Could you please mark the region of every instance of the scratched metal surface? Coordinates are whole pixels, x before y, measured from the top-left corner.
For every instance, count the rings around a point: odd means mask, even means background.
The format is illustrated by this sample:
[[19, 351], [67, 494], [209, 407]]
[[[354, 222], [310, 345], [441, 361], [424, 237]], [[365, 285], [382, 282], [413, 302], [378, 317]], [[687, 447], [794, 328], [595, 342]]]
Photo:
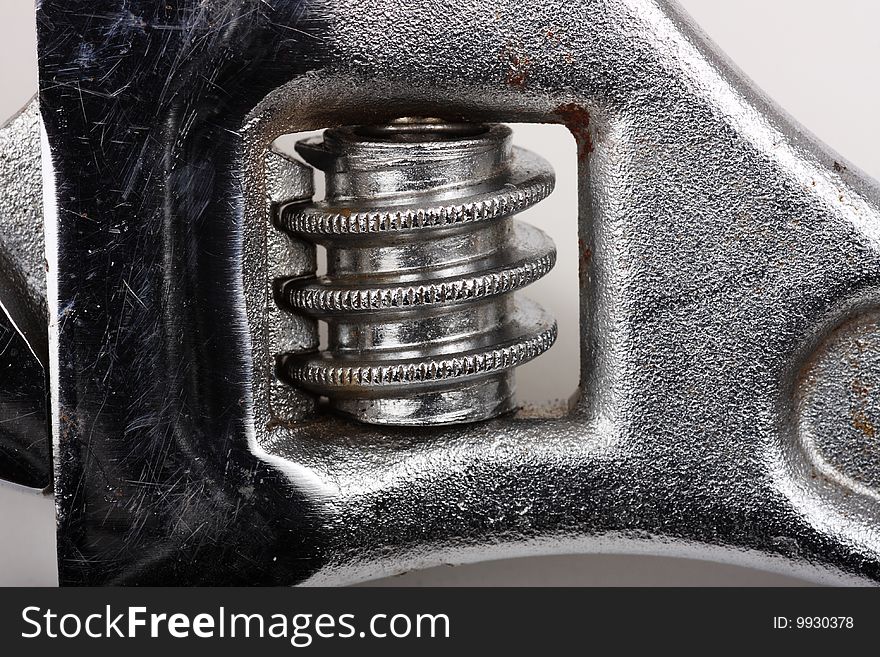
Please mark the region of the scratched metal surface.
[[[44, 0], [39, 7], [41, 102], [54, 173], [54, 203], [48, 204], [49, 276], [58, 289], [51, 301], [60, 576], [63, 583], [343, 583], [433, 564], [528, 554], [608, 551], [699, 556], [841, 582], [880, 580], [876, 457], [853, 460], [847, 444], [870, 444], [877, 406], [865, 400], [876, 377], [874, 311], [880, 277], [880, 188], [816, 141], [752, 88], [672, 4], [647, 0], [523, 3], [235, 0], [170, 3]], [[582, 340], [582, 393], [566, 417], [522, 416], [456, 428], [379, 431], [316, 413], [309, 397], [293, 394], [275, 404], [270, 362], [277, 341], [306, 346], [314, 341], [314, 326], [295, 322], [279, 338], [266, 280], [280, 271], [265, 255], [275, 239], [266, 217], [277, 184], [264, 174], [270, 141], [284, 132], [389, 119], [399, 115], [565, 123], [579, 143]], [[306, 273], [314, 265], [308, 246], [287, 243], [283, 274]]]

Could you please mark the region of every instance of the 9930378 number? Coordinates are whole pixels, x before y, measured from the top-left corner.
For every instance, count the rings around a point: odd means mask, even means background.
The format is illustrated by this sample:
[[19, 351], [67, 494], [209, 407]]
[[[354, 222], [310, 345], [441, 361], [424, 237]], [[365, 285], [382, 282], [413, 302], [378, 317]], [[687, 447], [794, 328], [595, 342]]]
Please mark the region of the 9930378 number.
[[794, 626], [798, 629], [852, 629], [854, 625], [853, 618], [846, 616], [808, 616], [804, 617], [796, 617]]

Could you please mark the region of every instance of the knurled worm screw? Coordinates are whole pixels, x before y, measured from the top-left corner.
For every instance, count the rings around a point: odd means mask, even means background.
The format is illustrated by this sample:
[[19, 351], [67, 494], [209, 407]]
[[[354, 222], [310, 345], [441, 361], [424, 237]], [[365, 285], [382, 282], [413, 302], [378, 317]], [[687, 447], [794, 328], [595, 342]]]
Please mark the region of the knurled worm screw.
[[531, 153], [511, 146], [511, 129], [501, 125], [452, 124], [426, 120], [401, 120], [386, 125], [325, 130], [323, 137], [301, 141], [296, 148], [305, 160], [326, 173], [326, 200], [282, 206], [276, 221], [283, 230], [327, 248], [327, 275], [280, 281], [277, 295], [284, 308], [327, 321], [330, 341], [326, 351], [283, 356], [281, 369], [288, 382], [329, 398], [332, 407], [363, 422], [400, 425], [434, 425], [484, 420], [515, 408], [513, 369], [547, 351], [556, 338], [556, 323], [537, 305], [513, 293], [545, 275], [555, 265], [556, 251], [550, 239], [541, 231], [511, 217], [546, 198], [553, 190], [554, 178], [550, 164]]

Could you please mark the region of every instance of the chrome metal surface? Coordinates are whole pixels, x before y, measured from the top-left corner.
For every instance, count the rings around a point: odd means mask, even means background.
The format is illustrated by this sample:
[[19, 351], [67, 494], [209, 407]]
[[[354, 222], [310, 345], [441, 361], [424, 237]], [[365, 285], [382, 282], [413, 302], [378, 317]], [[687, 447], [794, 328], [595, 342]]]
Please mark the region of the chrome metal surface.
[[46, 488], [52, 481], [51, 448], [48, 420], [48, 345], [45, 258], [43, 227], [39, 115], [38, 104], [34, 101], [0, 129], [0, 478], [33, 487]]
[[[90, 0], [87, 13], [65, 0], [39, 3], [41, 110], [46, 132], [50, 335], [61, 580], [66, 583], [344, 583], [435, 564], [539, 553], [644, 552], [717, 559], [835, 582], [880, 581], [880, 509], [877, 497], [876, 310], [880, 303], [880, 187], [781, 113], [714, 48], [673, 3], [650, 0], [447, 1], [359, 0], [212, 0], [196, 3]], [[580, 181], [582, 378], [579, 398], [564, 418], [535, 413], [455, 427], [373, 428], [336, 419], [272, 377], [273, 354], [315, 347], [315, 322], [278, 317], [270, 281], [314, 272], [314, 249], [269, 227], [274, 204], [308, 196], [307, 173], [272, 156], [270, 146], [278, 135], [329, 126], [383, 123], [400, 116], [436, 116], [452, 122], [561, 122], [578, 142]]]
[[481, 421], [516, 409], [513, 368], [546, 352], [556, 338], [556, 323], [535, 303], [515, 300], [511, 295], [549, 272], [557, 255], [550, 239], [536, 228], [512, 220], [510, 216], [542, 200], [553, 190], [554, 177], [548, 164], [532, 154], [512, 149], [510, 128], [498, 125], [457, 124], [409, 119], [384, 125], [327, 130], [322, 137], [298, 143], [297, 150], [310, 163], [326, 172], [327, 198], [318, 204], [289, 203], [280, 210], [279, 225], [297, 236], [327, 246], [327, 274], [319, 279], [297, 277], [280, 282], [278, 301], [289, 310], [321, 318], [329, 324], [329, 347], [322, 353], [284, 355], [279, 364], [285, 378], [292, 383], [328, 397], [333, 408], [367, 423], [418, 426]]

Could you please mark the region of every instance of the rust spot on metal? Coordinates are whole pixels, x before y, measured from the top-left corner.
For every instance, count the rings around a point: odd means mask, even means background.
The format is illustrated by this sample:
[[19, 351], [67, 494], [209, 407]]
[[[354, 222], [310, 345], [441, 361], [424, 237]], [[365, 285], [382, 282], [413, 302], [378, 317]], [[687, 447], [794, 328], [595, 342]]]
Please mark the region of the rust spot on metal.
[[857, 378], [852, 381], [851, 385], [851, 389], [853, 393], [863, 400], [867, 400], [868, 396], [870, 392], [870, 386], [866, 385], [861, 379]]
[[529, 74], [531, 66], [531, 61], [528, 57], [522, 56], [507, 48], [502, 54], [502, 59], [506, 59], [508, 66], [508, 70], [505, 78], [505, 82], [508, 86], [516, 88], [521, 88], [525, 86], [529, 78]]
[[867, 416], [862, 410], [855, 410], [851, 415], [853, 427], [862, 433], [866, 438], [873, 439], [876, 437], [876, 428]]
[[510, 86], [515, 87], [520, 87], [524, 86], [528, 78], [528, 74], [523, 71], [519, 71], [515, 72], [511, 71], [508, 75], [506, 79], [506, 83]]
[[62, 406], [60, 410], [59, 421], [59, 440], [62, 442], [66, 442], [76, 437], [76, 432], [77, 424], [75, 416], [73, 412]]
[[876, 436], [876, 427], [870, 419], [866, 411], [869, 399], [871, 387], [857, 377], [852, 380], [850, 388], [856, 399], [856, 408], [851, 409], [851, 420], [853, 428], [859, 431], [868, 439], [874, 439]]
[[581, 263], [584, 265], [588, 264], [592, 256], [592, 252], [583, 239], [578, 239], [579, 250]]
[[585, 161], [594, 149], [592, 135], [589, 128], [590, 124], [590, 114], [585, 108], [575, 103], [566, 103], [558, 106], [555, 110], [554, 113], [561, 118], [563, 122], [568, 128], [575, 138], [578, 144], [578, 158], [581, 162]]
[[587, 269], [592, 257], [592, 251], [583, 239], [578, 238], [578, 243], [580, 267], [579, 268], [579, 278], [582, 286], [585, 284], [587, 275]]

